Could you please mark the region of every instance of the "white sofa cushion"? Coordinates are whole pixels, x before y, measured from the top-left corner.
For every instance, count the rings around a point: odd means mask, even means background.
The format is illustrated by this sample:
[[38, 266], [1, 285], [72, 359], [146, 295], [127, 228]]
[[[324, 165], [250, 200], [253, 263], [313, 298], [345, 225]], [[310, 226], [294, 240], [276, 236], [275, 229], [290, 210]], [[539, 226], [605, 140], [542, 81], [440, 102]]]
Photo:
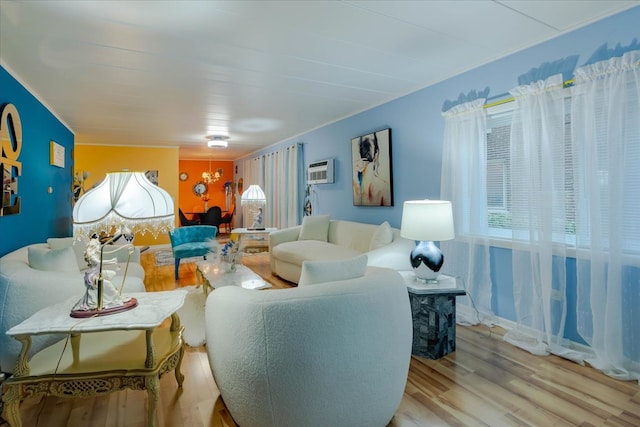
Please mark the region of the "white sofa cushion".
[[363, 254], [354, 258], [338, 261], [304, 261], [302, 265], [302, 270], [298, 286], [313, 285], [313, 284], [340, 281], [358, 278], [364, 276], [367, 266], [367, 256]]
[[74, 252], [71, 248], [55, 249], [50, 249], [34, 247], [28, 247], [28, 262], [30, 267], [37, 270], [46, 271], [71, 272], [79, 272], [79, 269]]
[[389, 223], [385, 220], [377, 229], [372, 236], [371, 241], [369, 246], [369, 250], [373, 250], [387, 245], [393, 241], [393, 233]]
[[323, 242], [316, 240], [303, 240], [283, 243], [277, 246], [273, 250], [274, 254], [280, 261], [301, 266], [305, 260], [315, 261], [318, 260], [327, 260], [325, 261], [350, 259], [362, 254], [359, 252], [349, 248], [336, 245], [327, 242]]
[[61, 249], [71, 247], [74, 251], [77, 263], [81, 271], [89, 267], [84, 257], [84, 254], [86, 246], [86, 242], [82, 241], [78, 241], [71, 237], [65, 237], [63, 238], [48, 238], [47, 243], [51, 249]]
[[329, 215], [322, 215], [320, 216], [306, 216], [303, 218], [301, 231], [298, 240], [317, 240], [325, 242], [327, 241], [329, 226]]
[[341, 246], [356, 250], [360, 253], [365, 253], [369, 251], [372, 237], [379, 226], [374, 224], [368, 224], [349, 221], [336, 220], [330, 221], [328, 242]]

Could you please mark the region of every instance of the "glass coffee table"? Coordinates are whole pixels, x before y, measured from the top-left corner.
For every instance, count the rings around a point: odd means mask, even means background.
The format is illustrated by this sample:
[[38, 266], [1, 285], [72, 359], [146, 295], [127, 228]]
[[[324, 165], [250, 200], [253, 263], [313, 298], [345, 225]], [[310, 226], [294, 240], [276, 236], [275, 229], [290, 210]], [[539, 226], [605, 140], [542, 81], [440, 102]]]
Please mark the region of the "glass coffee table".
[[223, 265], [209, 262], [196, 262], [196, 273], [198, 286], [202, 285], [206, 297], [210, 291], [223, 286], [238, 286], [247, 289], [252, 289], [257, 290], [270, 288], [272, 285], [265, 281], [245, 265], [237, 264], [234, 271], [228, 271]]

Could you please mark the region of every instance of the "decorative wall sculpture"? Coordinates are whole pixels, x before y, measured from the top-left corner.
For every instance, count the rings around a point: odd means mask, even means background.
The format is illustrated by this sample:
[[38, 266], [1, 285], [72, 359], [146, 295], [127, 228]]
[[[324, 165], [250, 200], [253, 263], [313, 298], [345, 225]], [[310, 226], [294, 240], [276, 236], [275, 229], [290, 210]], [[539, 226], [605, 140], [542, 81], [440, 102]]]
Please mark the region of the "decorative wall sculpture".
[[18, 178], [21, 174], [22, 170], [22, 164], [18, 160], [22, 146], [22, 131], [20, 118], [16, 107], [12, 104], [4, 104], [0, 109], [0, 168], [2, 181], [0, 203], [0, 216], [15, 214], [20, 213], [20, 198], [18, 195]]

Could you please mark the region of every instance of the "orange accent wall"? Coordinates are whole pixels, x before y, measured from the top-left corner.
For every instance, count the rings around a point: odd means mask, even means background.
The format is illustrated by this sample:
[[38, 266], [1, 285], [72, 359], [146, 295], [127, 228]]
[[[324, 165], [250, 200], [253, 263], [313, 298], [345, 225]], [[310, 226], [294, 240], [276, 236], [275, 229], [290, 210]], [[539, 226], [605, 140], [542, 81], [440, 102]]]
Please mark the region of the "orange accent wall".
[[[224, 186], [227, 181], [233, 181], [233, 161], [218, 161], [212, 160], [209, 164], [209, 160], [179, 160], [179, 173], [186, 173], [189, 177], [184, 181], [179, 181], [179, 207], [184, 212], [194, 212], [196, 207], [200, 211], [204, 211], [204, 201], [193, 192], [193, 187], [197, 182], [202, 181], [202, 173], [210, 170], [214, 172], [219, 169], [222, 169], [222, 175], [218, 181], [208, 184], [208, 193], [209, 197], [208, 206], [220, 206], [223, 211], [226, 210], [226, 198]], [[186, 216], [191, 218], [191, 215]]]
[[[108, 172], [123, 170], [137, 171], [158, 170], [158, 185], [169, 193], [174, 201], [176, 221], [176, 225], [180, 225], [177, 213], [179, 191], [178, 184], [178, 164], [179, 152], [178, 148], [141, 147], [121, 146], [107, 146], [83, 144], [76, 143], [74, 150], [74, 171], [87, 171], [91, 175], [86, 179], [85, 189], [89, 189], [93, 185], [101, 182]], [[155, 239], [149, 232], [142, 235], [137, 234], [133, 243], [138, 246], [165, 244], [170, 243], [168, 234], [161, 234]]]

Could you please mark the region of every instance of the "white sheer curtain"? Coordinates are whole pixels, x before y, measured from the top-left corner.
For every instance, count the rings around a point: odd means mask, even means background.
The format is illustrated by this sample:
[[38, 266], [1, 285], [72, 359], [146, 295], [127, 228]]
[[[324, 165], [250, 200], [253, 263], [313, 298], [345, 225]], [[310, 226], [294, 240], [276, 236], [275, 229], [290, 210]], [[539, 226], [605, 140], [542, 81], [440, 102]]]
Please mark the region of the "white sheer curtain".
[[443, 273], [463, 278], [467, 293], [466, 297], [457, 297], [457, 323], [474, 324], [480, 323], [492, 324], [494, 317], [491, 307], [492, 286], [490, 277], [486, 177], [486, 114], [484, 108], [485, 99], [482, 98], [455, 106], [444, 113], [445, 123], [441, 185], [441, 199], [452, 201], [456, 240], [441, 242], [441, 248], [445, 256]]
[[248, 189], [250, 185], [257, 184], [264, 190], [264, 163], [265, 159], [263, 155], [262, 157], [258, 157], [246, 160], [243, 163], [243, 184], [244, 190]]
[[579, 68], [572, 94], [573, 151], [575, 166], [575, 182], [578, 204], [576, 225], [577, 243], [577, 286], [578, 290], [577, 313], [577, 330], [595, 353], [585, 361], [610, 376], [624, 380], [640, 379], [640, 334], [638, 327], [638, 317], [640, 298], [640, 51], [631, 51], [622, 56]]
[[265, 211], [265, 225], [271, 227], [284, 228], [296, 225], [300, 223], [302, 208], [301, 194], [304, 176], [303, 147], [300, 143], [279, 149], [273, 152], [244, 162], [243, 167], [245, 176], [244, 185], [246, 189], [251, 184], [258, 184], [264, 190], [267, 200]]
[[570, 182], [571, 171], [568, 167], [566, 152], [568, 145], [565, 132], [565, 109], [562, 74], [557, 74], [546, 79], [515, 88], [511, 92], [515, 99], [516, 106], [512, 121], [510, 163], [511, 167], [512, 225], [512, 253], [513, 287], [517, 327], [505, 334], [505, 340], [534, 354], [565, 353], [562, 345], [566, 316], [566, 244], [565, 240], [567, 197], [566, 185]]

